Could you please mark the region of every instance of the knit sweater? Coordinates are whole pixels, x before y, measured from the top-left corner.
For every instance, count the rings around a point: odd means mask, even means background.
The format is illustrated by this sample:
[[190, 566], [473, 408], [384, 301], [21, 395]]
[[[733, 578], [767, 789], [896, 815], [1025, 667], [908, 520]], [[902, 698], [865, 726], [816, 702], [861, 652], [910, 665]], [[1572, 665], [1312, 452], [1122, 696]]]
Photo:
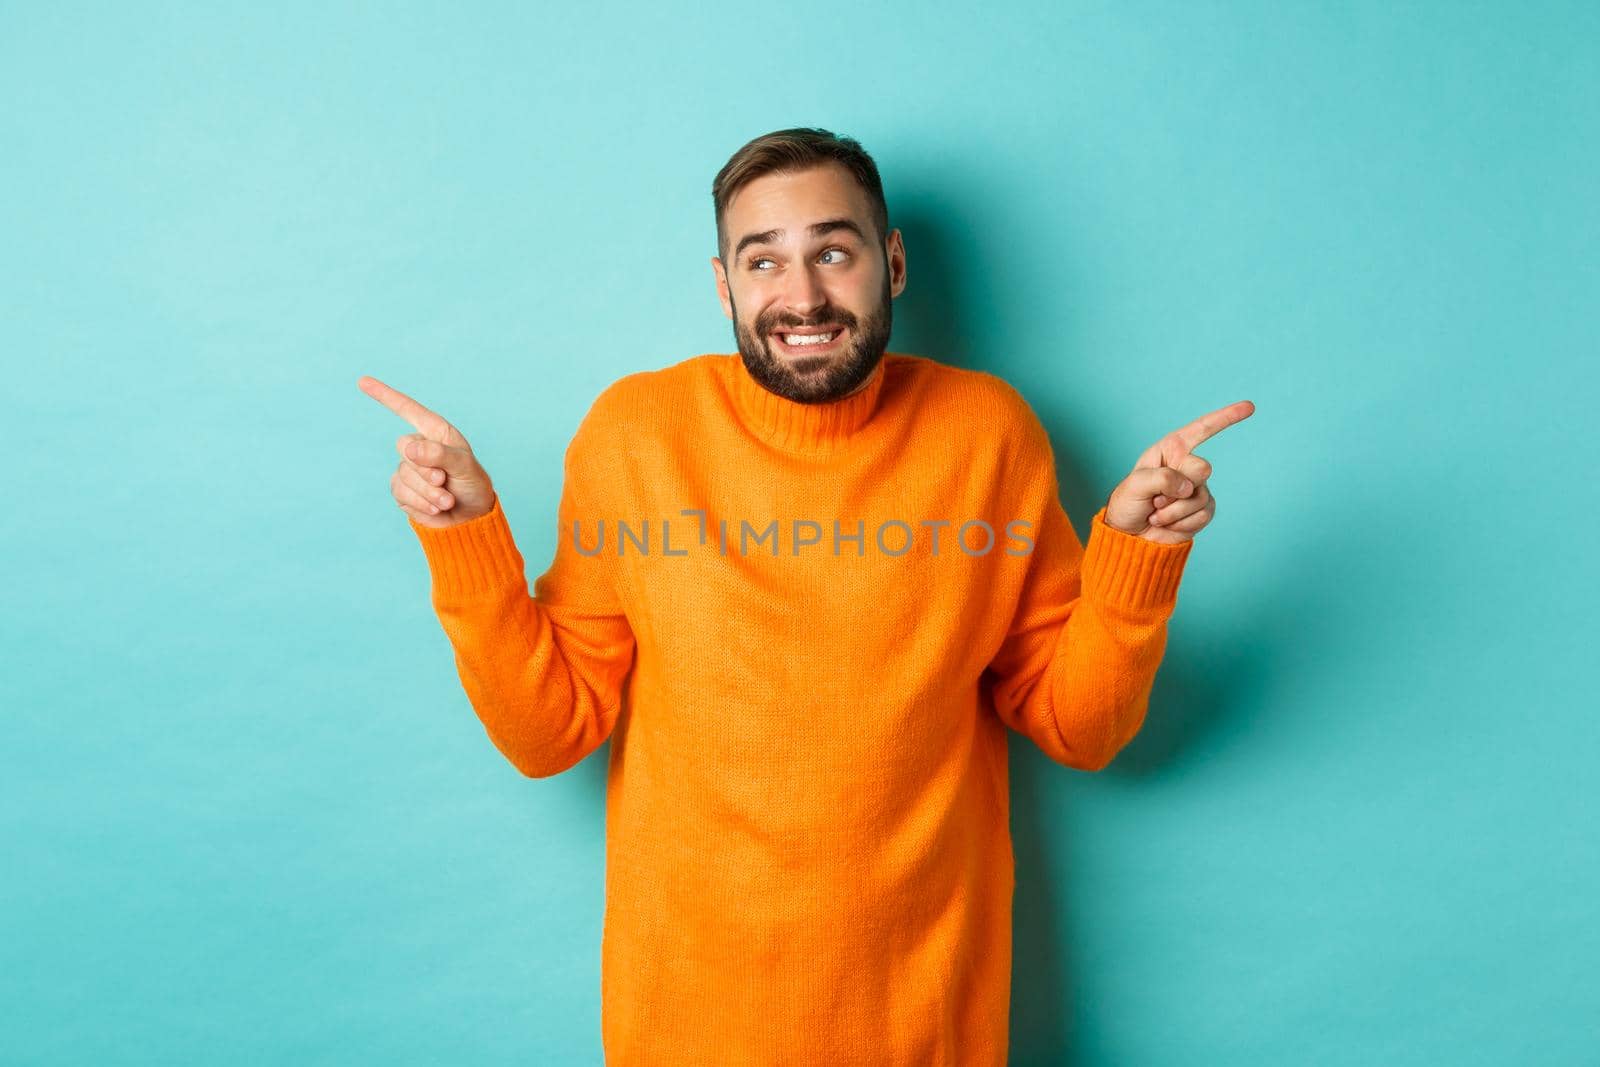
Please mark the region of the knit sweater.
[[530, 591], [503, 507], [449, 529], [413, 526], [432, 573], [432, 598], [467, 696], [493, 744], [525, 776], [546, 777], [568, 769], [609, 739], [601, 990], [603, 1048], [609, 1065], [1000, 1065], [1007, 1057], [1013, 879], [1006, 728], [1020, 732], [1064, 767], [1102, 769], [1141, 727], [1191, 543], [1158, 544], [1105, 525], [1102, 507], [1083, 545], [1061, 507], [1049, 437], [1020, 392], [997, 376], [890, 351], [861, 391], [831, 403], [805, 405], [764, 390], [735, 354], [708, 354], [619, 378], [596, 398], [566, 450], [554, 559]]

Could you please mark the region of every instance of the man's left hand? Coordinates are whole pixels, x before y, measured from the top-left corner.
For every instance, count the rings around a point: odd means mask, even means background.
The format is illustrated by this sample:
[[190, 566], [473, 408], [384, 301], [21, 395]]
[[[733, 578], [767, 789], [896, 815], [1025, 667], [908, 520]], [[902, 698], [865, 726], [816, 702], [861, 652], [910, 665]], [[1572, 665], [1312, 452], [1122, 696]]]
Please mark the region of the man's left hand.
[[1113, 528], [1160, 543], [1175, 544], [1188, 541], [1210, 522], [1217, 504], [1206, 483], [1212, 472], [1212, 465], [1191, 450], [1222, 430], [1250, 416], [1255, 410], [1253, 403], [1245, 399], [1216, 410], [1167, 435], [1146, 450], [1131, 473], [1113, 491], [1106, 506], [1104, 521]]

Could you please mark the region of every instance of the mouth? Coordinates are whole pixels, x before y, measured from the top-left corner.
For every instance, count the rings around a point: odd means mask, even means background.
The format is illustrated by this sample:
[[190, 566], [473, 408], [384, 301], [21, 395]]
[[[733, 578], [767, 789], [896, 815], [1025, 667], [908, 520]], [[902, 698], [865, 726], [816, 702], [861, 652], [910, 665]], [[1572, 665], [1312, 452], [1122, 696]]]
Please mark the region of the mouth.
[[811, 327], [794, 330], [775, 330], [771, 335], [780, 350], [787, 354], [796, 355], [821, 354], [836, 351], [848, 329], [841, 326], [827, 327]]

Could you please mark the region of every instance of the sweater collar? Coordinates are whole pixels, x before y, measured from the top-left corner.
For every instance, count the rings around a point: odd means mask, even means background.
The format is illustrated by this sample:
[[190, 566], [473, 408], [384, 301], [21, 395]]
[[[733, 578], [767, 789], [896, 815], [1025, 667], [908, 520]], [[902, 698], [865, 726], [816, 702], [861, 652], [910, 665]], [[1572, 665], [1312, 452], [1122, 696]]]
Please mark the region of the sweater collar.
[[879, 406], [889, 360], [887, 352], [864, 385], [854, 394], [834, 401], [812, 404], [797, 402], [773, 393], [751, 376], [738, 352], [722, 357], [730, 394], [745, 427], [768, 444], [788, 451], [806, 453], [823, 453], [831, 451], [852, 438], [870, 419]]

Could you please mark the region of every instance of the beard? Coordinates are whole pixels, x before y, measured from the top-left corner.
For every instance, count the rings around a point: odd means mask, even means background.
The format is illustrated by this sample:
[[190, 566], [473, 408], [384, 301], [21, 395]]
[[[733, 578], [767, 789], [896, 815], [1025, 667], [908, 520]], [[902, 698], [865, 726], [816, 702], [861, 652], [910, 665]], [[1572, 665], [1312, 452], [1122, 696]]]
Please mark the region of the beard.
[[[769, 391], [790, 400], [811, 405], [829, 402], [850, 394], [870, 377], [885, 353], [892, 329], [892, 296], [887, 268], [878, 306], [863, 320], [842, 308], [826, 305], [817, 311], [809, 322], [794, 321], [780, 314], [771, 315], [750, 328], [741, 323], [730, 291], [730, 303], [734, 311], [735, 335], [741, 358], [751, 377]], [[802, 328], [826, 324], [837, 324], [848, 329], [844, 351], [824, 356], [787, 358], [772, 351], [772, 332], [787, 328]]]

